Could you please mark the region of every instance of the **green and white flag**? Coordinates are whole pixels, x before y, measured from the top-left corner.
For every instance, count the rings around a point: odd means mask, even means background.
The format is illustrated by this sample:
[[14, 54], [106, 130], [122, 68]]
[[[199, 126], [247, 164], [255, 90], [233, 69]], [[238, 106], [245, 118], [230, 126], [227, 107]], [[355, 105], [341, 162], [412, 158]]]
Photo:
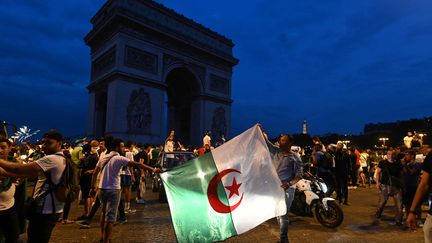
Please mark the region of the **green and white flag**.
[[284, 191], [280, 186], [281, 182], [278, 177], [266, 144], [259, 127], [256, 125], [248, 130], [219, 147], [170, 171], [164, 172], [161, 176], [167, 195], [174, 227], [178, 242], [208, 242], [219, 241], [246, 232], [271, 218], [286, 214]]

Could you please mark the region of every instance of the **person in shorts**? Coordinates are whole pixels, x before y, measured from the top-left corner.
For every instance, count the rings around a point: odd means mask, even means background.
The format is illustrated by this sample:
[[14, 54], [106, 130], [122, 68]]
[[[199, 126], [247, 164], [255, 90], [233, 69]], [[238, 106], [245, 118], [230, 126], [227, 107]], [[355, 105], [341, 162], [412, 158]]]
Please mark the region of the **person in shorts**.
[[[101, 229], [101, 241], [109, 243], [112, 232], [112, 228], [117, 219], [118, 207], [120, 203], [121, 195], [120, 170], [125, 166], [131, 166], [155, 172], [159, 172], [161, 170], [139, 163], [135, 162], [121, 155], [125, 153], [125, 146], [122, 140], [118, 139], [114, 139], [108, 136], [105, 140], [105, 145], [107, 149], [107, 154], [99, 160], [92, 178], [92, 188], [90, 195], [96, 195], [96, 189], [98, 189], [98, 195], [102, 206]], [[96, 179], [100, 173], [101, 175], [99, 182], [96, 188]]]

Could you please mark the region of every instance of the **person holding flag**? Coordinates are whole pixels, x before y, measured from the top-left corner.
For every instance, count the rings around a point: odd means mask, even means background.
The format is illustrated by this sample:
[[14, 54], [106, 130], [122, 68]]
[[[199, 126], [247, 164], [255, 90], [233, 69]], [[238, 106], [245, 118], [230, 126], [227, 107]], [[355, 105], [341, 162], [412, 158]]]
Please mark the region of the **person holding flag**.
[[267, 142], [267, 145], [277, 171], [278, 176], [282, 183], [281, 186], [285, 191], [285, 201], [287, 210], [285, 215], [278, 217], [279, 224], [280, 228], [280, 242], [285, 243], [289, 242], [288, 237], [288, 231], [289, 219], [288, 214], [295, 195], [295, 185], [302, 177], [303, 172], [302, 163], [300, 159], [296, 154], [291, 151], [291, 147], [293, 144], [293, 137], [289, 135], [283, 134], [279, 136], [278, 141], [279, 146], [274, 146], [268, 139], [268, 137], [263, 130], [263, 135]]
[[[171, 213], [174, 228], [178, 243], [199, 242], [211, 242], [220, 241], [236, 235], [242, 234], [268, 220], [277, 216], [286, 215], [287, 210], [284, 192], [266, 142], [259, 127], [256, 125], [227, 142], [203, 155], [165, 172], [160, 175], [166, 191]], [[283, 187], [290, 186], [286, 183]]]

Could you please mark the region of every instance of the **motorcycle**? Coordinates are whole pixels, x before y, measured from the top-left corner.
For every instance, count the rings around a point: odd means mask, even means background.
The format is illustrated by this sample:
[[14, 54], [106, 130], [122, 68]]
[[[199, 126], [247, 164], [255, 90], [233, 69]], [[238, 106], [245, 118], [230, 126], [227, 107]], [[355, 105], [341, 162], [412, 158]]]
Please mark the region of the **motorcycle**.
[[308, 172], [306, 172], [304, 178], [300, 180], [296, 184], [296, 190], [294, 199], [290, 209], [290, 212], [298, 216], [315, 217], [319, 223], [328, 228], [336, 228], [343, 222], [344, 216], [342, 209], [333, 198], [324, 196], [328, 190], [327, 186], [321, 178], [315, 176]]

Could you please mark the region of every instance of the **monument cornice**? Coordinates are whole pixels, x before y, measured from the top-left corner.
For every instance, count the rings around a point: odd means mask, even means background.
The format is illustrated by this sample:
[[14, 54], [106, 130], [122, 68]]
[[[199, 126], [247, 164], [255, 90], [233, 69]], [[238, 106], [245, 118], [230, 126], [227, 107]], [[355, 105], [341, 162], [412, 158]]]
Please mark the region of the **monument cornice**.
[[234, 45], [233, 41], [225, 36], [203, 25], [198, 23], [191, 19], [167, 7], [160, 3], [150, 0], [121, 0], [123, 1], [108, 0], [102, 7], [93, 17], [90, 21], [95, 26], [103, 22], [106, 15], [111, 9], [117, 6], [126, 6], [137, 3], [152, 9], [158, 12], [171, 18], [176, 20], [181, 23], [197, 30], [208, 36], [210, 36], [215, 39], [231, 47], [235, 46]]
[[104, 21], [94, 25], [93, 29], [90, 31], [84, 39], [87, 45], [92, 47], [101, 42], [103, 42], [115, 35], [120, 30], [125, 31], [125, 29], [132, 29], [139, 33], [143, 33], [151, 31], [156, 32], [163, 35], [166, 38], [160, 38], [166, 40], [168, 38], [184, 45], [188, 45], [201, 52], [208, 53], [215, 57], [222, 60], [232, 67], [237, 64], [239, 60], [232, 56], [231, 47], [229, 52], [223, 51], [219, 48], [215, 47], [213, 41], [204, 42], [198, 38], [194, 38], [193, 33], [185, 34], [168, 27], [152, 19], [135, 13], [121, 5], [114, 8], [107, 10], [104, 17]]
[[159, 81], [148, 78], [146, 78], [128, 73], [118, 71], [114, 71], [92, 81], [86, 88], [90, 91], [99, 87], [102, 86], [106, 85], [111, 82], [115, 80], [127, 81], [128, 82], [140, 84], [144, 84], [151, 87], [159, 89], [164, 90], [166, 89], [167, 85]]

